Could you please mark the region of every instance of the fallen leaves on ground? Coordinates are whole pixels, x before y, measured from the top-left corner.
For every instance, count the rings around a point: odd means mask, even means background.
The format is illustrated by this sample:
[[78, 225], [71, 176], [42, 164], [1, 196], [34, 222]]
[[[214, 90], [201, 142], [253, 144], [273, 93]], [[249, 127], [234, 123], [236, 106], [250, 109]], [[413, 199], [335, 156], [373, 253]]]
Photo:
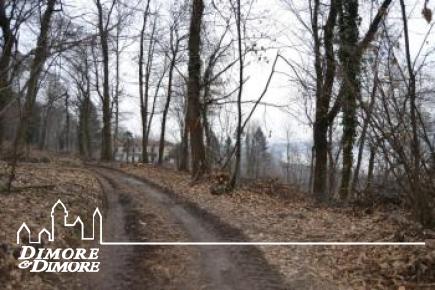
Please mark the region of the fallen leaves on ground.
[[[343, 241], [361, 241], [365, 242], [386, 241], [422, 241], [421, 228], [411, 221], [410, 213], [404, 209], [377, 208], [367, 214], [364, 209], [352, 208], [317, 206], [308, 198], [300, 198], [301, 193], [294, 193], [294, 199], [291, 195], [286, 199], [268, 194], [263, 194], [247, 189], [239, 189], [231, 194], [213, 195], [209, 192], [210, 183], [206, 181], [192, 183], [189, 175], [174, 170], [145, 165], [139, 166], [125, 166], [121, 169], [134, 175], [147, 179], [181, 196], [218, 216], [224, 221], [242, 230], [253, 241], [326, 241], [330, 242]], [[435, 289], [435, 251], [433, 247], [411, 246], [261, 246], [265, 256], [269, 263], [277, 266], [290, 284], [297, 280], [309, 279], [313, 285], [334, 285], [331, 289]]]
[[[16, 258], [19, 254], [19, 248], [16, 244], [16, 232], [24, 221], [28, 225], [32, 233], [32, 238], [36, 240], [36, 234], [44, 227], [50, 226], [50, 212], [52, 207], [58, 199], [62, 200], [69, 212], [68, 222], [73, 222], [77, 216], [80, 216], [85, 225], [85, 231], [89, 228], [92, 222], [92, 213], [96, 207], [102, 207], [102, 192], [98, 182], [89, 171], [75, 167], [79, 162], [72, 159], [59, 159], [45, 163], [20, 163], [17, 169], [16, 179], [13, 184], [13, 188], [23, 188], [18, 192], [0, 193], [0, 284], [2, 289], [58, 289], [58, 285], [68, 282], [70, 286], [75, 276], [70, 274], [46, 273], [31, 274], [26, 270], [20, 270], [17, 266], [18, 262]], [[81, 245], [81, 238], [79, 232], [60, 232], [54, 246], [61, 247], [76, 247]], [[0, 182], [5, 183], [8, 175], [8, 168], [5, 162], [0, 162]], [[41, 187], [37, 185], [51, 185], [46, 187]]]

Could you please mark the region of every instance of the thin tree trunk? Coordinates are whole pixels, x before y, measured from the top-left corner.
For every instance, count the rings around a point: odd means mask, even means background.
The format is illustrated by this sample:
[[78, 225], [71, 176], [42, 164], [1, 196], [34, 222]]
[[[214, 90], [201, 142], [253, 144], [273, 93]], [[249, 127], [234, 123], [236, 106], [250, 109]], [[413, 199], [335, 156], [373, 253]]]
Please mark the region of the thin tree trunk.
[[410, 104], [410, 117], [412, 132], [411, 152], [413, 160], [411, 178], [410, 182], [411, 192], [413, 195], [414, 212], [420, 222], [425, 226], [433, 225], [432, 209], [430, 206], [427, 189], [421, 187], [420, 172], [421, 159], [420, 152], [419, 130], [417, 122], [417, 118], [416, 89], [416, 83], [415, 74], [410, 54], [410, 48], [408, 27], [406, 11], [404, 0], [400, 0], [405, 40], [405, 52], [407, 63], [409, 78], [408, 89], [408, 93]]
[[[144, 124], [146, 127], [148, 116], [148, 103], [149, 97], [150, 81], [151, 71], [153, 66], [154, 52], [156, 40], [155, 39], [155, 35], [157, 20], [155, 20], [153, 24], [148, 50], [148, 54], [146, 67], [145, 82], [145, 100], [144, 109], [145, 113], [144, 120]], [[144, 128], [146, 128], [145, 137], [142, 141], [142, 145], [146, 151], [143, 151], [143, 161], [147, 163], [149, 160], [147, 148], [148, 146], [149, 134], [150, 126]], [[161, 80], [159, 80], [156, 90], [158, 92], [161, 84]], [[154, 113], [154, 102], [150, 118], [150, 122]], [[165, 69], [163, 74], [165, 74]], [[154, 98], [155, 103], [156, 98]]]
[[[143, 19], [143, 23], [140, 36], [139, 61], [139, 86], [140, 104], [141, 110], [142, 132], [142, 163], [148, 163], [147, 140], [148, 133], [147, 132], [147, 113], [148, 97], [145, 98], [144, 93], [144, 75], [143, 71], [144, 55], [144, 44], [145, 32], [148, 18], [149, 14], [149, 8], [150, 0], [148, 0], [146, 6], [144, 13]], [[148, 88], [146, 88], [146, 94], [148, 94]], [[152, 39], [149, 40], [152, 41]]]
[[65, 148], [65, 152], [69, 152], [70, 150], [70, 124], [69, 105], [69, 95], [70, 94], [66, 93], [65, 98]]
[[[111, 120], [112, 116], [111, 107], [111, 101], [109, 85], [109, 57], [108, 36], [108, 32], [107, 28], [104, 23], [103, 10], [100, 0], [96, 0], [96, 3], [98, 11], [98, 27], [102, 53], [103, 57], [103, 120], [102, 139], [101, 156], [101, 160], [106, 161], [112, 161], [112, 143]], [[110, 21], [107, 19], [107, 23]], [[107, 16], [109, 19], [110, 15]]]
[[[146, 133], [145, 144], [145, 148], [148, 148], [149, 135], [151, 130], [151, 127], [153, 119], [155, 113], [156, 103], [158, 97], [158, 93], [161, 87], [162, 82], [164, 77], [166, 73], [166, 64], [163, 66], [165, 67], [157, 83], [156, 89], [155, 89], [152, 107], [147, 126]], [[154, 148], [152, 152], [153, 154], [154, 152]], [[153, 163], [154, 161], [154, 157], [152, 161]]]
[[[160, 166], [163, 162], [165, 142], [165, 136], [167, 116], [169, 111], [170, 104], [172, 96], [172, 90], [173, 74], [178, 53], [178, 40], [177, 38], [175, 47], [172, 51], [172, 56], [169, 67], [167, 93], [165, 105], [163, 110], [161, 128], [160, 140], [159, 144], [158, 159], [158, 163]], [[171, 32], [171, 38], [170, 40], [172, 48], [173, 32]]]
[[371, 115], [375, 102], [378, 83], [378, 79], [376, 75], [375, 78], [371, 95], [369, 106], [367, 109], [366, 116], [364, 120], [363, 126], [360, 139], [359, 142], [359, 148], [356, 166], [355, 169], [351, 188], [353, 193], [357, 188], [359, 179], [359, 173], [362, 161], [362, 158], [364, 150], [366, 136], [370, 121], [371, 117]]
[[240, 0], [237, 0], [235, 10], [236, 16], [237, 38], [238, 47], [239, 65], [239, 87], [237, 99], [237, 127], [235, 149], [235, 165], [233, 173], [231, 180], [229, 184], [229, 189], [233, 189], [238, 181], [241, 165], [241, 148], [242, 144], [241, 140], [242, 136], [242, 106], [241, 102], [243, 90], [243, 86], [244, 60], [242, 53], [242, 49], [241, 14], [241, 7]]
[[90, 126], [91, 105], [90, 94], [90, 88], [89, 69], [89, 65], [87, 56], [86, 54], [85, 65], [85, 69], [86, 87], [86, 91], [84, 95], [85, 100], [85, 104], [84, 129], [85, 143], [86, 152], [85, 156], [87, 159], [92, 157], [91, 139]]
[[114, 159], [116, 154], [118, 150], [118, 145], [119, 123], [119, 106], [120, 84], [120, 65], [119, 61], [120, 57], [119, 44], [120, 30], [119, 26], [120, 24], [118, 22], [118, 26], [116, 30], [115, 45], [116, 46], [115, 50], [116, 74], [115, 93], [114, 97], [115, 115], [115, 124], [113, 140], [113, 145], [112, 159]]
[[376, 153], [376, 147], [373, 145], [371, 145], [370, 148], [370, 153], [368, 167], [367, 182], [365, 190], [365, 195], [367, 196], [371, 194], [373, 181], [374, 171], [374, 164]]

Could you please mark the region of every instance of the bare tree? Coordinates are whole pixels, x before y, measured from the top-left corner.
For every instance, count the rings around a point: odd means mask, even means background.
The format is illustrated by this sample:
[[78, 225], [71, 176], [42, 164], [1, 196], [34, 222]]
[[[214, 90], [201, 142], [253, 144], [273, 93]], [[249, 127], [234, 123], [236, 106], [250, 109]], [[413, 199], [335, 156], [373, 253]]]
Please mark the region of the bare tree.
[[192, 164], [192, 175], [195, 180], [199, 178], [209, 169], [206, 160], [205, 149], [203, 135], [203, 126], [201, 120], [200, 90], [201, 86], [200, 82], [201, 76], [201, 58], [200, 54], [201, 32], [201, 26], [204, 8], [204, 4], [202, 0], [192, 0], [192, 14], [190, 19], [189, 40], [188, 46], [189, 54], [189, 60], [188, 67], [189, 77], [187, 90], [188, 100], [188, 108], [187, 112], [188, 116], [188, 120], [187, 124], [189, 129]]
[[181, 43], [188, 35], [180, 35], [180, 27], [184, 11], [184, 7], [183, 5], [172, 10], [172, 15], [171, 24], [169, 30], [169, 44], [168, 51], [165, 53], [169, 59], [168, 78], [167, 89], [167, 93], [165, 102], [162, 114], [162, 119], [160, 135], [158, 159], [158, 164], [163, 164], [163, 159], [165, 143], [165, 135], [167, 118], [172, 97], [173, 91], [173, 79], [174, 71], [179, 60], [179, 55]]
[[15, 170], [16, 164], [23, 151], [26, 140], [26, 135], [31, 118], [38, 90], [38, 83], [46, 61], [49, 55], [49, 35], [52, 18], [55, 11], [56, 0], [48, 0], [45, 10], [42, 16], [40, 30], [37, 40], [34, 57], [31, 64], [29, 78], [27, 82], [27, 87], [23, 112], [18, 126], [14, 143], [14, 147], [13, 158], [11, 166], [11, 172], [8, 185], [8, 189], [10, 192], [12, 183], [15, 177]]
[[[139, 57], [139, 92], [141, 113], [142, 127], [142, 162], [148, 163], [148, 159], [147, 144], [148, 143], [147, 134], [148, 101], [148, 83], [146, 86], [144, 95], [144, 75], [143, 71], [144, 57], [144, 47], [145, 35], [149, 13], [149, 8], [150, 0], [148, 0], [146, 6], [145, 10], [143, 13], [143, 23], [142, 28], [140, 34]], [[152, 56], [151, 51], [152, 46], [153, 48], [153, 34], [150, 39], [150, 43], [148, 55], [148, 63], [150, 63], [151, 61], [150, 56]], [[148, 69], [146, 74], [148, 77]], [[149, 66], [147, 63], [147, 68]], [[149, 77], [146, 79], [149, 80]]]
[[112, 160], [112, 131], [111, 120], [112, 118], [111, 101], [109, 78], [109, 26], [112, 12], [113, 12], [117, 0], [112, 0], [108, 11], [104, 10], [101, 0], [95, 0], [98, 14], [98, 29], [102, 55], [103, 59], [103, 90], [102, 94], [103, 108], [103, 124], [102, 137], [101, 156], [101, 160], [106, 161]]
[[239, 86], [237, 98], [237, 112], [238, 116], [236, 137], [235, 152], [235, 167], [230, 183], [230, 188], [234, 187], [236, 183], [240, 172], [241, 160], [241, 154], [242, 122], [242, 104], [241, 102], [243, 90], [244, 76], [243, 74], [244, 70], [244, 60], [242, 52], [242, 36], [241, 9], [240, 0], [236, 0], [236, 3], [234, 8], [235, 12], [237, 33], [238, 52], [239, 62]]

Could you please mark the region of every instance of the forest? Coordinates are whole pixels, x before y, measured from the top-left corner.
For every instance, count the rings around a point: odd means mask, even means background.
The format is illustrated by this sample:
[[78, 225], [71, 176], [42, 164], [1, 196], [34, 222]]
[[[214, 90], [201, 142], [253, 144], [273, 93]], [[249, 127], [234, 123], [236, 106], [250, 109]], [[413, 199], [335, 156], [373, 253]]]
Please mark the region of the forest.
[[[0, 198], [5, 208], [32, 191], [41, 206], [49, 201], [33, 192], [65, 192], [52, 169], [71, 182], [81, 182], [94, 190], [96, 185], [85, 175], [70, 179], [69, 170], [88, 170], [100, 183], [103, 196], [122, 188], [101, 181], [129, 183], [107, 168], [146, 179], [149, 183], [175, 192], [231, 225], [245, 214], [254, 216], [264, 211], [264, 219], [258, 217], [258, 227], [269, 228], [268, 219], [277, 219], [282, 232], [287, 232], [286, 215], [301, 223], [303, 236], [292, 235], [305, 241], [336, 241], [340, 239], [409, 242], [435, 240], [435, 95], [434, 88], [435, 34], [432, 13], [435, 4], [429, 0], [148, 0], [0, 0]], [[355, 282], [348, 289], [400, 288], [404, 285], [434, 287], [435, 252], [426, 250], [414, 252], [414, 261], [401, 252], [401, 259], [414, 264], [414, 268], [386, 274], [374, 285], [368, 272], [356, 270]], [[349, 232], [326, 237], [329, 226], [310, 232], [306, 216], [326, 223], [322, 213], [338, 221], [341, 215], [378, 220], [391, 215], [398, 226], [365, 226], [358, 224], [359, 236]], [[283, 218], [268, 215], [273, 204], [283, 211]], [[284, 289], [305, 289], [309, 283], [316, 289], [325, 283], [312, 282]], [[266, 241], [280, 240], [280, 232], [265, 234]], [[340, 280], [334, 274], [324, 274], [322, 279]], [[258, 212], [247, 208], [251, 203], [259, 204]], [[248, 231], [245, 236], [256, 241], [258, 236]], [[92, 203], [99, 203], [101, 198], [91, 195]], [[212, 236], [187, 235], [202, 240]], [[143, 196], [138, 194], [128, 198], [142, 200]], [[281, 272], [288, 268], [276, 261]], [[239, 285], [241, 289], [255, 289]]]

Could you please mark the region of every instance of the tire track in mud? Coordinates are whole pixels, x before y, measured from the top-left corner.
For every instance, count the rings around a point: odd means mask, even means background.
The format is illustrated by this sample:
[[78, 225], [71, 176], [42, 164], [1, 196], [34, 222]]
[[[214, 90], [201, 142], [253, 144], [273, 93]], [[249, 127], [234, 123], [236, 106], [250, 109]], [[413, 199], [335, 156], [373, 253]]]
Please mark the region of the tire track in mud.
[[[196, 246], [200, 254], [199, 267], [196, 268], [201, 270], [201, 289], [237, 290], [248, 289], [291, 289], [284, 285], [283, 279], [276, 268], [268, 264], [261, 251], [256, 246]], [[93, 169], [101, 179], [115, 189], [121, 185], [127, 185], [143, 193], [149, 201], [156, 204], [164, 211], [169, 211], [169, 216], [190, 236], [190, 241], [201, 242], [238, 241], [245, 241], [249, 240], [241, 231], [223, 222], [216, 216], [200, 208], [195, 204], [185, 200], [173, 192], [163, 189], [149, 181], [129, 175], [116, 169], [102, 168]], [[128, 261], [133, 261], [135, 254], [132, 247], [124, 246], [120, 249], [107, 249], [111, 251], [116, 251], [117, 258], [106, 263], [115, 263], [114, 267], [108, 266], [107, 270], [112, 277], [119, 277], [106, 283], [113, 283], [110, 288], [117, 289], [112, 286], [119, 286], [125, 288], [137, 285], [133, 278], [139, 276], [144, 276], [139, 273], [135, 273], [135, 269], [126, 269], [131, 266]], [[108, 195], [108, 217], [104, 227], [114, 227], [113, 232], [104, 233], [105, 240], [116, 241], [134, 240], [125, 231], [126, 226], [125, 213], [128, 209], [129, 203], [120, 203], [120, 196], [116, 196], [116, 190], [112, 190]], [[102, 260], [102, 268], [107, 267], [104, 260]], [[124, 225], [124, 232], [118, 228]], [[125, 267], [120, 267], [119, 263], [124, 263]], [[146, 289], [166, 289], [150, 287]], [[190, 289], [198, 289], [191, 285]], [[111, 215], [112, 222], [108, 219]], [[125, 279], [129, 281], [119, 281]]]
[[[111, 246], [99, 245], [100, 250], [99, 255], [100, 259], [100, 271], [89, 279], [88, 284], [88, 289], [126, 289], [131, 288], [135, 289], [134, 285], [136, 276], [134, 259], [135, 255], [134, 246]], [[116, 191], [115, 183], [101, 175], [97, 175], [98, 180], [103, 189], [105, 195], [103, 225], [103, 240], [111, 239], [121, 241], [129, 241], [132, 235], [127, 231], [126, 214], [123, 207], [122, 198]]]

